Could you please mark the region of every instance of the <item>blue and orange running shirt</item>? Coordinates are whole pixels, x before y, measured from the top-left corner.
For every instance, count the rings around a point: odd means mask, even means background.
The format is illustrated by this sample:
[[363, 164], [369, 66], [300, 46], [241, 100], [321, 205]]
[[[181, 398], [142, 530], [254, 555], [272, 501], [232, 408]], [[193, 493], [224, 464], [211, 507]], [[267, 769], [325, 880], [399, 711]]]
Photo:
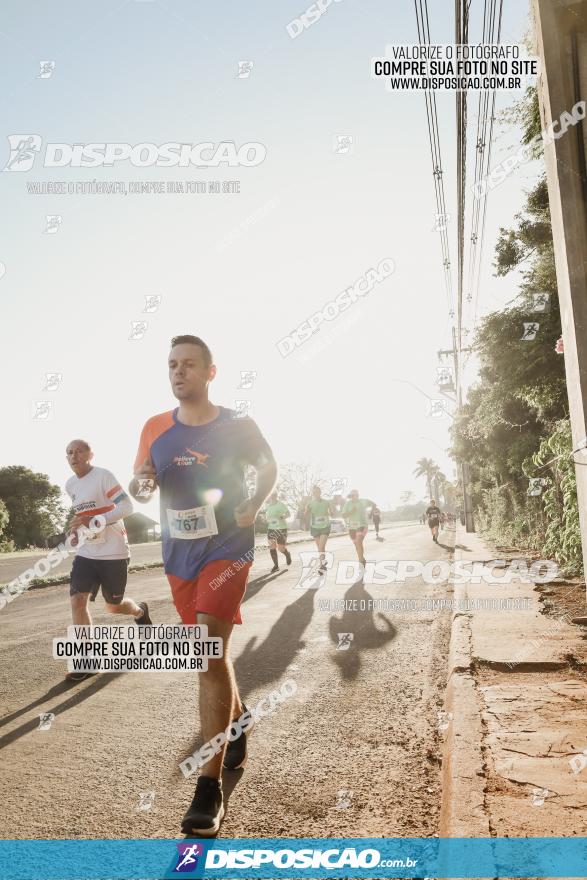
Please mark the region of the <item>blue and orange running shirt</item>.
[[254, 421], [220, 406], [217, 418], [201, 426], [187, 426], [177, 420], [177, 409], [153, 417], [147, 421], [143, 429], [135, 464], [135, 473], [148, 458], [155, 467], [160, 496], [163, 560], [166, 573], [185, 579], [193, 579], [208, 562], [222, 559], [235, 560], [245, 557], [251, 562], [254, 543], [254, 526], [242, 528], [235, 523], [234, 510], [248, 496], [245, 483], [245, 472], [248, 465], [259, 467], [273, 458], [271, 450]]

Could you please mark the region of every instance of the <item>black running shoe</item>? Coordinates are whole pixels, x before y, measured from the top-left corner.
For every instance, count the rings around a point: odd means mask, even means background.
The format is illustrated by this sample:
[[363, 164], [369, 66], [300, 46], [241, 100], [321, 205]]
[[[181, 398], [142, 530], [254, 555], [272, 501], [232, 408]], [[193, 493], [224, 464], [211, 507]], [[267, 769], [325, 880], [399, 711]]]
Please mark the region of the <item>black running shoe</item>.
[[142, 609], [143, 613], [139, 618], [135, 618], [135, 623], [138, 625], [151, 625], [152, 621], [149, 614], [148, 606], [146, 602], [141, 602], [137, 605]]
[[287, 566], [291, 565], [292, 560], [291, 555], [287, 549], [285, 551], [285, 557]]
[[65, 681], [80, 682], [88, 678], [96, 675], [98, 673], [92, 672], [70, 672], [65, 675]]
[[275, 564], [271, 570], [270, 573], [274, 573], [278, 571], [279, 569], [279, 568], [278, 564]]
[[210, 837], [217, 834], [225, 812], [223, 802], [222, 786], [220, 780], [205, 776], [200, 776], [197, 781], [195, 793], [191, 803], [182, 821], [181, 828], [183, 834], [198, 837]]
[[[238, 738], [232, 741], [228, 741], [223, 762], [223, 768], [229, 770], [237, 770], [242, 768], [246, 765], [247, 759], [247, 736], [253, 725], [251, 725], [246, 731], [242, 731]], [[243, 703], [242, 709], [242, 713], [250, 712]]]

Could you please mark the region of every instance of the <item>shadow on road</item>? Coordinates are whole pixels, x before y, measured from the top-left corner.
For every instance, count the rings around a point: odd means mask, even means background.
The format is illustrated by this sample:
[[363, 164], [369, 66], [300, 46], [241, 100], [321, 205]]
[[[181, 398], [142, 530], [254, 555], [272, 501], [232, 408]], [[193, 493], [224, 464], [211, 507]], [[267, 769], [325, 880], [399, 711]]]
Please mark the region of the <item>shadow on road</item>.
[[248, 581], [245, 595], [241, 604], [243, 604], [258, 594], [263, 587], [277, 579], [287, 571], [284, 569], [272, 574], [268, 572], [267, 574], [261, 575], [253, 580]]
[[[389, 619], [382, 612], [344, 610], [342, 617], [331, 617], [329, 623], [330, 638], [336, 647], [339, 643], [339, 633], [352, 633], [353, 637], [347, 649], [337, 650], [332, 660], [339, 668], [343, 680], [353, 680], [357, 678], [360, 672], [361, 662], [360, 651], [382, 647], [395, 638], [397, 631]], [[345, 600], [357, 600], [359, 607], [362, 600], [367, 604], [372, 597], [365, 589], [363, 581], [359, 580], [352, 585], [345, 595]], [[385, 628], [379, 629], [376, 625], [376, 618], [383, 622]]]
[[[246, 700], [247, 695], [257, 688], [270, 685], [280, 680], [287, 668], [295, 658], [297, 653], [305, 644], [301, 637], [311, 620], [314, 607], [314, 590], [303, 591], [300, 598], [286, 607], [263, 642], [256, 646], [257, 636], [252, 637], [247, 643], [243, 651], [234, 662], [234, 668], [239, 691], [242, 701]], [[199, 733], [192, 743], [191, 752], [196, 753], [203, 743]]]
[[4, 716], [0, 719], [0, 727], [5, 726], [15, 719], [26, 713], [35, 707], [40, 706], [45, 702], [67, 692], [77, 685], [73, 682], [63, 681], [51, 688], [47, 693], [21, 708], [8, 715]]
[[305, 646], [302, 636], [312, 618], [314, 607], [314, 591], [303, 591], [298, 600], [288, 605], [277, 620], [265, 640], [256, 646], [257, 636], [250, 639], [234, 664], [235, 671], [241, 694], [243, 698], [255, 688], [273, 683], [280, 680], [287, 668], [294, 659], [298, 651]]
[[[51, 711], [57, 716], [73, 708], [100, 691], [123, 673], [103, 673], [82, 690], [77, 692], [68, 699], [52, 708]], [[60, 694], [77, 687], [77, 683], [64, 682], [50, 689], [46, 694], [9, 716], [5, 716], [0, 722], [4, 724]], [[38, 728], [40, 718], [36, 717], [24, 723], [14, 730], [0, 737], [0, 749], [1, 749], [30, 732]]]
[[451, 552], [455, 549], [453, 545], [448, 545], [444, 544], [439, 541], [438, 540], [437, 545], [437, 546], [447, 550]]

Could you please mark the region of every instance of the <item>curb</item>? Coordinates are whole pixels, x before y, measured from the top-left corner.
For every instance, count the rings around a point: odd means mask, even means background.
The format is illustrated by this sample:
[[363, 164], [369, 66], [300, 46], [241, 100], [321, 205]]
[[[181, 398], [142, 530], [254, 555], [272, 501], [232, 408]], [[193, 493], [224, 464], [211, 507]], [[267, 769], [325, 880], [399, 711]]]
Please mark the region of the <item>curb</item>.
[[[470, 613], [454, 610], [452, 618], [448, 664], [448, 677], [445, 695], [445, 709], [450, 719], [442, 749], [442, 791], [439, 830], [439, 837], [491, 837], [489, 819], [484, 807], [485, 793], [484, 757], [482, 752], [483, 730], [481, 718], [481, 706], [471, 668], [471, 646]], [[454, 604], [458, 606], [460, 601], [466, 594], [463, 586], [452, 583]], [[462, 551], [455, 549], [454, 559], [462, 559]]]

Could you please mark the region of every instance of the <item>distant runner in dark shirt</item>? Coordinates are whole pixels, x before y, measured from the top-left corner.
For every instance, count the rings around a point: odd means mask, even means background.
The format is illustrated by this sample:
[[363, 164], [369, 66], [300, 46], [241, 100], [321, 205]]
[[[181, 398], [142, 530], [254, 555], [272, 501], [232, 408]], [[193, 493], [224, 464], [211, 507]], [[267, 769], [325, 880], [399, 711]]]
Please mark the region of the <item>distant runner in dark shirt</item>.
[[376, 533], [376, 537], [379, 538], [379, 529], [380, 525], [381, 515], [380, 509], [376, 506], [374, 506], [371, 512], [371, 516], [374, 526]]
[[426, 511], [426, 516], [428, 520], [428, 525], [431, 531], [433, 541], [438, 543], [438, 534], [441, 515], [441, 511], [437, 505], [435, 499], [431, 499], [430, 504]]

